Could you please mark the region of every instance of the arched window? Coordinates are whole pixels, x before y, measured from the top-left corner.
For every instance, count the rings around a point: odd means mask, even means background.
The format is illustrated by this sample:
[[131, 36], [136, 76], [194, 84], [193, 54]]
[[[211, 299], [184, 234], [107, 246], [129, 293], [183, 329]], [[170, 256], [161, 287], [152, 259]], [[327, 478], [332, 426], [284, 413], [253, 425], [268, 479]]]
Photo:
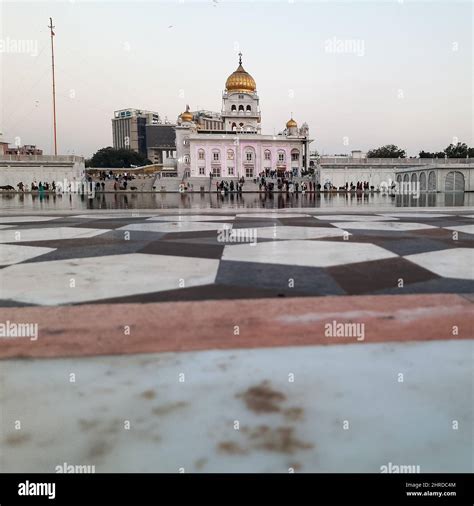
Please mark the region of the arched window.
[[463, 174], [459, 171], [451, 171], [446, 175], [445, 186], [445, 192], [465, 192], [465, 179]]
[[425, 172], [421, 172], [420, 177], [420, 191], [426, 191], [427, 188], [426, 187], [427, 185], [426, 176]]
[[236, 123], [234, 122], [233, 122], [231, 127], [233, 131], [235, 131], [237, 127]]
[[231, 111], [236, 111], [237, 109], [235, 104], [231, 106]]
[[212, 152], [212, 159], [214, 162], [219, 161], [220, 161], [220, 151], [218, 149], [214, 149]]
[[199, 149], [198, 152], [198, 159], [200, 160], [204, 160], [205, 158], [205, 153], [203, 149]]
[[264, 155], [264, 159], [270, 161], [271, 159], [271, 154], [270, 150], [265, 150]]
[[233, 160], [234, 158], [234, 151], [231, 149], [230, 148], [227, 152], [227, 159], [229, 160]]
[[428, 177], [428, 191], [436, 191], [436, 178], [435, 173], [434, 171], [430, 171]]
[[183, 145], [187, 146], [188, 144], [189, 146], [189, 137], [185, 137], [183, 140]]
[[243, 105], [239, 105], [239, 111], [244, 111], [244, 106]]
[[411, 184], [416, 184], [417, 182], [417, 175], [416, 173], [412, 173], [411, 178]]
[[279, 150], [278, 153], [278, 162], [283, 163], [284, 163], [286, 158], [285, 156], [285, 152], [283, 150]]
[[251, 147], [246, 147], [244, 151], [244, 163], [253, 165], [255, 160], [255, 150]]
[[409, 176], [408, 174], [404, 174], [403, 178], [403, 182], [406, 183], [410, 182], [409, 181]]
[[189, 155], [185, 155], [184, 158], [184, 163], [188, 164], [190, 161]]
[[251, 111], [251, 106], [249, 105], [247, 105], [246, 108], [247, 111]]
[[299, 150], [297, 149], [293, 149], [291, 152], [291, 160], [294, 161], [299, 161]]

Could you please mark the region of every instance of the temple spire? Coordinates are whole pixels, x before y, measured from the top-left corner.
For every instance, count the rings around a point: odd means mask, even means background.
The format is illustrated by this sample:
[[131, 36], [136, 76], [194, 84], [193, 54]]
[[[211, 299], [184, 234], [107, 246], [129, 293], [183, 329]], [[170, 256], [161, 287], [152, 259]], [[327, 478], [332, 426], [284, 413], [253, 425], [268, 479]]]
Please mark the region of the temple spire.
[[242, 53], [240, 52], [238, 53], [239, 57], [239, 65], [242, 65]]

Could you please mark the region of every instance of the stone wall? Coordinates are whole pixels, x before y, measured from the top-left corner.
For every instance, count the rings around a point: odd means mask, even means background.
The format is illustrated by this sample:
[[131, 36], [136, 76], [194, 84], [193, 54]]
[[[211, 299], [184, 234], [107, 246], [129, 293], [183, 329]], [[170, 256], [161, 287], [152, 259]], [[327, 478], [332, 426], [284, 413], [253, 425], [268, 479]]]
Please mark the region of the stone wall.
[[85, 173], [85, 168], [84, 159], [80, 157], [70, 156], [0, 156], [0, 186], [10, 185], [17, 189], [17, 184], [22, 182], [30, 188], [32, 182], [59, 182], [64, 185], [65, 180], [67, 184], [72, 183], [79, 183], [83, 180]]

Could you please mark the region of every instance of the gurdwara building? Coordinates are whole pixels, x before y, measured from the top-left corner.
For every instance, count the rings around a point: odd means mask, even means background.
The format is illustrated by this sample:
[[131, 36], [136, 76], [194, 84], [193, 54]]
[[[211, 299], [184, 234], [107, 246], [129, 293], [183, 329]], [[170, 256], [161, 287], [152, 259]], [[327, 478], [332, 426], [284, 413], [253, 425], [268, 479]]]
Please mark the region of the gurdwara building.
[[188, 105], [178, 119], [176, 129], [176, 149], [178, 178], [197, 177], [233, 178], [238, 177], [253, 178], [266, 171], [274, 171], [279, 176], [291, 173], [297, 176], [301, 175], [301, 171], [309, 169], [310, 155], [309, 146], [311, 142], [308, 125], [304, 122], [300, 128], [293, 118], [289, 119], [284, 130], [276, 135], [265, 135], [261, 133], [261, 114], [255, 79], [242, 67], [242, 55], [239, 53], [239, 66], [227, 79], [222, 97], [222, 113], [203, 116], [191, 112]]

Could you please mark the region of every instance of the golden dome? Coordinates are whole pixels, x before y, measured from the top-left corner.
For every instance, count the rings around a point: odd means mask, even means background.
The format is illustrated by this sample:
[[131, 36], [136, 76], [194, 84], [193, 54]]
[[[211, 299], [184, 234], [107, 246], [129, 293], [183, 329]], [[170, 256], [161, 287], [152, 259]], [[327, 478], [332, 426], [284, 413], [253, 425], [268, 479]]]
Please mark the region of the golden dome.
[[289, 118], [291, 119], [286, 123], [286, 127], [288, 128], [292, 128], [293, 127], [297, 128], [297, 124], [295, 120], [293, 118]]
[[256, 92], [256, 85], [255, 81], [251, 75], [243, 68], [242, 64], [241, 53], [239, 53], [239, 65], [237, 69], [229, 76], [226, 82], [226, 90], [234, 92]]
[[189, 110], [189, 105], [186, 106], [186, 111], [181, 114], [180, 117], [183, 122], [189, 122], [193, 120], [193, 116], [191, 112]]

